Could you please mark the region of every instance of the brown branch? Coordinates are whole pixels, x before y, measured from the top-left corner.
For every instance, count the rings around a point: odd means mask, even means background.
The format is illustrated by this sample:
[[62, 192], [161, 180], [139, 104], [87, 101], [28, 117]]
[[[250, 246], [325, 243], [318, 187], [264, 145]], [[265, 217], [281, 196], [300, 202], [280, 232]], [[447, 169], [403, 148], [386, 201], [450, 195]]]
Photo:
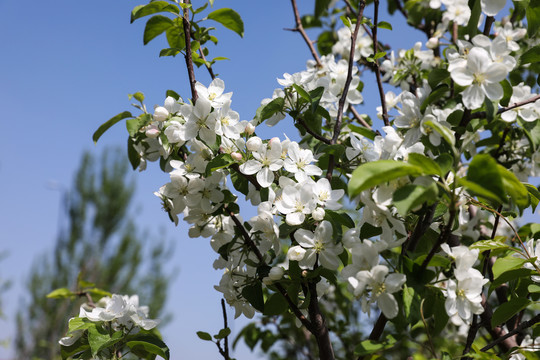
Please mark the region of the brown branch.
[[199, 52], [200, 56], [205, 63], [205, 67], [206, 67], [208, 71], [210, 76], [212, 76], [211, 77], [213, 81], [216, 77], [211, 66], [207, 65], [207, 61], [203, 52], [201, 48], [200, 47]]
[[313, 333], [317, 342], [319, 350], [319, 355], [321, 360], [331, 360], [335, 359], [332, 344], [330, 340], [328, 328], [327, 327], [323, 316], [319, 306], [315, 282], [310, 282], [308, 286], [310, 296], [310, 300], [308, 310], [311, 322], [313, 325]]
[[304, 40], [308, 46], [312, 54], [312, 55], [316, 62], [318, 67], [319, 67], [323, 66], [318, 55], [313, 45], [313, 43], [309, 38], [303, 27], [297, 6], [296, 1], [297, 0], [291, 0], [291, 2], [293, 9], [295, 18], [296, 28], [291, 30], [294, 31], [300, 32]]
[[[191, 41], [191, 27], [189, 17], [189, 9], [186, 7], [183, 14], [183, 26], [186, 45], [186, 50], [185, 59], [189, 78], [193, 104], [195, 104], [198, 96], [195, 86], [196, 82], [194, 71], [192, 58]], [[183, 3], [186, 4], [190, 4], [190, 0], [184, 0]]]
[[251, 175], [247, 175], [242, 173], [239, 168], [239, 164], [235, 163], [231, 165], [231, 168], [248, 180], [249, 182], [253, 184], [257, 191], [260, 191], [262, 188], [260, 184], [258, 182], [255, 176]]
[[[499, 109], [497, 112], [497, 115], [501, 114], [505, 112], [528, 104], [533, 103], [540, 99], [540, 95], [537, 95], [521, 102], [515, 103], [507, 107]], [[486, 118], [487, 116], [486, 112], [477, 112], [471, 115], [471, 119], [482, 118]]]
[[488, 16], [485, 21], [485, 26], [483, 32], [483, 33], [485, 36], [489, 36], [491, 29], [492, 24], [494, 23], [495, 19], [493, 16]]
[[[382, 109], [382, 115], [385, 126], [390, 126], [388, 112], [383, 88], [382, 83], [381, 73], [378, 61], [378, 59], [374, 59], [376, 77]], [[374, 13], [374, 23], [373, 34], [374, 52], [375, 56], [378, 52], [377, 28], [379, 5], [379, 0], [374, 0], [374, 6], [375, 4]]]
[[[235, 225], [240, 231], [245, 243], [255, 254], [261, 265], [267, 265], [262, 254], [245, 229], [243, 225], [235, 215], [229, 209], [225, 208]], [[312, 333], [314, 333], [313, 326], [309, 320], [305, 317], [297, 306], [292, 300], [285, 289], [278, 283], [273, 284], [286, 300], [291, 310], [295, 315], [308, 330]]]
[[449, 211], [450, 215], [448, 222], [444, 227], [441, 232], [437, 241], [437, 242], [432, 248], [427, 256], [422, 263], [420, 271], [423, 272], [426, 268], [431, 260], [442, 244], [446, 243], [451, 234], [456, 214], [456, 211], [452, 203]]
[[497, 338], [496, 340], [482, 348], [480, 351], [485, 352], [490, 349], [502, 342], [507, 340], [509, 338], [525, 329], [530, 327], [539, 322], [540, 322], [540, 314], [538, 314], [531, 319], [520, 324], [513, 330]]
[[[354, 32], [351, 35], [351, 46], [348, 63], [348, 68], [346, 80], [343, 91], [338, 103], [338, 111], [331, 144], [336, 144], [338, 138], [341, 131], [341, 126], [343, 117], [344, 107], [350, 84], [352, 80], [352, 71], [354, 60], [354, 54], [359, 27], [362, 20], [365, 6], [365, 0], [361, 0], [360, 5], [359, 12], [356, 19], [356, 24]], [[326, 175], [327, 180], [331, 180], [334, 167], [334, 162], [335, 160], [334, 155], [330, 155], [328, 169]]]
[[[384, 315], [382, 312], [381, 312], [370, 334], [368, 339], [374, 341], [378, 341], [380, 338], [384, 330], [386, 324], [388, 320]], [[361, 360], [365, 359], [365, 356], [360, 356], [357, 360]]]
[[319, 134], [318, 134], [309, 128], [302, 118], [297, 118], [296, 121], [311, 135], [318, 140], [323, 142], [327, 144], [331, 144], [331, 140]]
[[[227, 335], [224, 339], [224, 348], [222, 351], [219, 340], [217, 343], [221, 354], [224, 358], [226, 360], [230, 360], [229, 349], [228, 341], [228, 337]], [[226, 312], [225, 303], [224, 299], [221, 299], [221, 305], [223, 316], [224, 325], [224, 329], [228, 328], [227, 314]]]
[[355, 108], [351, 105], [349, 107], [349, 111], [351, 111], [354, 117], [360, 124], [369, 129], [372, 130], [372, 128], [361, 116]]

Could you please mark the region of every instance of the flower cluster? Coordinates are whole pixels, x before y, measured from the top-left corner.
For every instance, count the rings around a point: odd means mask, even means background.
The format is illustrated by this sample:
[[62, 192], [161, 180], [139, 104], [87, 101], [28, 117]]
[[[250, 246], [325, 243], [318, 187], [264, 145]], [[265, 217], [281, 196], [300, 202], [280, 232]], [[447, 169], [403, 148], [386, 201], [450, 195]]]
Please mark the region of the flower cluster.
[[139, 306], [139, 299], [137, 295], [130, 296], [114, 294], [110, 297], [102, 297], [96, 305], [83, 304], [80, 308], [79, 316], [74, 318], [70, 319], [70, 332], [58, 342], [63, 346], [69, 346], [74, 344], [84, 334], [88, 327], [83, 325], [72, 328], [71, 324], [76, 322], [79, 323], [87, 320], [105, 329], [110, 329], [115, 332], [120, 331], [125, 335], [130, 334], [136, 334], [140, 329], [149, 330], [153, 329], [159, 324], [159, 320], [148, 319], [149, 309], [147, 306]]

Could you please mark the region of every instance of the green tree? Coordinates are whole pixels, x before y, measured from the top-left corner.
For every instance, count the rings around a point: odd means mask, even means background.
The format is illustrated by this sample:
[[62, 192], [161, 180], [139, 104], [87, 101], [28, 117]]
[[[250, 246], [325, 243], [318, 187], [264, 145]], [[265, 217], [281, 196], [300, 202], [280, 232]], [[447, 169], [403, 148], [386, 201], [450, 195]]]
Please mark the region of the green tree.
[[73, 316], [84, 299], [77, 301], [49, 299], [45, 296], [54, 289], [69, 286], [73, 291], [77, 288], [78, 278], [114, 293], [131, 294], [136, 292], [140, 297], [141, 304], [150, 306], [150, 316], [156, 318], [162, 310], [167, 294], [169, 277], [162, 268], [170, 253], [162, 239], [158, 241], [146, 241], [149, 236], [137, 228], [128, 213], [135, 186], [134, 181], [126, 176], [128, 168], [118, 151], [104, 151], [100, 160], [96, 161], [91, 154], [85, 153], [75, 179], [73, 189], [64, 193], [65, 224], [61, 224], [53, 255], [46, 254], [35, 260], [28, 283], [29, 301], [21, 306], [17, 318], [17, 332], [15, 343], [18, 359], [59, 359], [60, 347], [57, 342], [65, 333], [69, 317]]

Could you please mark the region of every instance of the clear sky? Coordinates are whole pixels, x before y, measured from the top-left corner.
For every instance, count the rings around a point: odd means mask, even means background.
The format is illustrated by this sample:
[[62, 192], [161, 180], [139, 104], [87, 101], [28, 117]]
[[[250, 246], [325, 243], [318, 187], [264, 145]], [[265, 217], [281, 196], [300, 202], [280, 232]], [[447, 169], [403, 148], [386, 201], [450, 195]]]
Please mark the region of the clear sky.
[[[129, 24], [130, 9], [144, 1], [122, 0], [75, 1], [71, 0], [33, 1], [0, 0], [0, 105], [3, 110], [2, 126], [6, 131], [0, 143], [0, 250], [8, 254], [0, 263], [0, 278], [8, 278], [14, 283], [10, 290], [1, 294], [7, 319], [0, 320], [0, 340], [14, 337], [14, 320], [18, 305], [25, 295], [23, 286], [34, 258], [52, 250], [60, 220], [60, 193], [49, 185], [55, 183], [64, 188], [69, 188], [83, 151], [90, 150], [97, 154], [110, 145], [123, 147], [128, 139], [124, 124], [118, 124], [104, 135], [96, 147], [90, 137], [100, 124], [121, 111], [131, 110], [127, 94], [139, 91], [145, 92], [147, 107], [163, 103], [166, 89], [173, 89], [186, 98], [191, 97], [183, 58], [158, 58], [159, 50], [166, 47], [164, 39], [155, 40], [145, 47], [142, 42], [145, 19]], [[215, 359], [219, 357], [215, 345], [198, 339], [195, 331], [217, 332], [221, 327], [220, 294], [212, 288], [222, 276], [211, 267], [215, 257], [207, 239], [190, 239], [183, 223], [175, 228], [161, 208], [159, 200], [152, 193], [169, 180], [157, 166], [150, 166], [148, 171], [136, 175], [137, 185], [133, 214], [138, 226], [175, 240], [175, 253], [170, 266], [179, 270], [171, 287], [167, 310], [175, 316], [163, 332], [174, 359]], [[211, 57], [224, 56], [231, 60], [217, 63], [215, 70], [225, 82], [227, 91], [234, 91], [232, 108], [240, 113], [241, 119], [251, 120], [262, 98], [270, 97], [283, 73], [303, 70], [310, 54], [299, 34], [282, 29], [295, 27], [290, 1], [215, 0], [215, 8], [231, 7], [240, 13], [245, 23], [245, 39], [217, 25], [219, 46], [211, 51]], [[412, 47], [416, 38], [410, 32], [386, 31], [380, 34], [381, 41], [403, 49]], [[262, 132], [261, 137], [291, 135], [291, 127], [281, 126]], [[243, 347], [235, 355], [238, 359], [247, 360], [260, 358]], [[211, 81], [204, 68], [196, 70], [197, 79], [206, 85]], [[0, 359], [11, 358], [13, 350], [0, 348]], [[246, 321], [234, 321], [231, 326], [234, 336]], [[363, 94], [373, 110], [379, 101], [368, 94]], [[301, 10], [312, 6], [313, 1], [299, 0]], [[371, 87], [372, 74], [366, 74], [363, 80]], [[244, 213], [245, 220], [253, 214]]]

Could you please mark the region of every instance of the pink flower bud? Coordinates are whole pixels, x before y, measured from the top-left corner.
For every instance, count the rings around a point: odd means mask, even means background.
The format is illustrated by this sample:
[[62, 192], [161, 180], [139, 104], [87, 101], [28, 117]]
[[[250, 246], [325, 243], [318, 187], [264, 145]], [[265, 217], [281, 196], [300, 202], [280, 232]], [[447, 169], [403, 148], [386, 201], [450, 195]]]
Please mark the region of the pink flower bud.
[[243, 155], [237, 152], [234, 152], [230, 154], [233, 160], [237, 161], [241, 161], [243, 157], [241, 156]]

